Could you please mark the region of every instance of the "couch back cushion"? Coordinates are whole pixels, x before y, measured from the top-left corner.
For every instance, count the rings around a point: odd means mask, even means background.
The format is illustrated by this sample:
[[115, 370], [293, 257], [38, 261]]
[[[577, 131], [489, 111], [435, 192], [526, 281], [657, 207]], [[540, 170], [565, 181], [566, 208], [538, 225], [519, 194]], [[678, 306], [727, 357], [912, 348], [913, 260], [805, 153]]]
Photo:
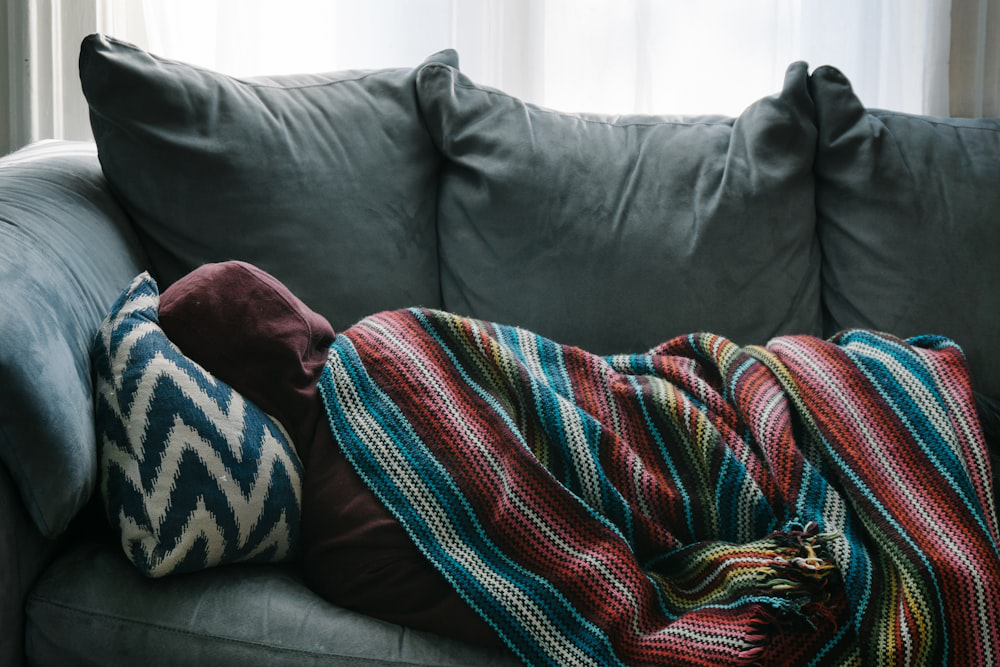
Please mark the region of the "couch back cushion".
[[739, 117], [614, 116], [557, 112], [529, 104], [496, 90], [477, 85], [451, 65], [437, 63], [423, 66], [416, 80], [419, 98], [431, 135], [446, 159], [441, 178], [439, 225], [444, 308], [460, 314], [524, 326], [556, 340], [600, 353], [642, 351], [679, 333], [710, 330], [746, 343], [761, 342], [778, 333], [819, 333], [819, 250], [814, 234], [812, 165], [816, 133], [804, 62], [789, 67], [782, 92], [750, 105]]
[[995, 341], [1000, 328], [1000, 173], [1000, 119], [965, 120], [929, 117], [866, 109], [843, 74], [829, 66], [815, 70], [809, 81], [816, 103], [820, 133], [816, 163], [818, 224], [823, 254], [823, 297], [826, 311], [825, 334], [849, 327], [875, 328], [901, 336], [935, 333], [950, 336], [965, 350], [977, 390], [1000, 398], [1000, 354]]
[[[238, 259], [258, 265], [283, 281], [307, 304], [342, 329], [372, 311], [418, 304], [440, 305], [435, 224], [439, 157], [418, 114], [414, 88], [415, 70], [393, 69], [239, 79], [153, 56], [134, 46], [94, 34], [83, 41], [79, 70], [102, 166], [112, 188], [136, 223], [161, 288], [204, 263]], [[430, 60], [453, 63], [453, 53], [445, 52]]]

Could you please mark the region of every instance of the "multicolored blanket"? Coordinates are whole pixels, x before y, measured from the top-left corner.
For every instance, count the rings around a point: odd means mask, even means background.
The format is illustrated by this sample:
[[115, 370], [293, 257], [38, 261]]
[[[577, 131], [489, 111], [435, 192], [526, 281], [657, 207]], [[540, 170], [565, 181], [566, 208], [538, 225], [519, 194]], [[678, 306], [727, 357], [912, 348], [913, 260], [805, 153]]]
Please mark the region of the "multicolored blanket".
[[420, 549], [525, 663], [544, 665], [1000, 665], [1000, 555], [987, 452], [977, 423], [962, 352], [948, 339], [927, 336], [906, 341], [865, 331], [850, 331], [830, 341], [798, 336], [775, 338], [765, 347], [740, 347], [719, 335], [697, 334], [676, 338], [644, 354], [600, 357], [525, 331], [426, 309], [376, 314], [337, 336], [320, 384], [335, 439], [374, 492], [398, 518]]

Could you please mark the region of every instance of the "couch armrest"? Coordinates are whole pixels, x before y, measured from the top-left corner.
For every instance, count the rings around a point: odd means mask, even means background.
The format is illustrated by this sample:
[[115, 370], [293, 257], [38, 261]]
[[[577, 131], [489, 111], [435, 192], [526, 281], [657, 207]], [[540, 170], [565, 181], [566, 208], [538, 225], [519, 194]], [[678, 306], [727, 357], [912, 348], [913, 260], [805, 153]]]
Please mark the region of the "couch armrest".
[[95, 331], [116, 296], [147, 263], [128, 219], [108, 189], [93, 143], [55, 141], [39, 143], [0, 158], [0, 421], [0, 628], [0, 664], [18, 664], [23, 661], [24, 596], [59, 545], [58, 537], [91, 498], [97, 479], [97, 456], [93, 417], [89, 351]]
[[145, 265], [144, 257], [127, 216], [109, 191], [93, 143], [58, 141], [35, 144], [0, 159], [0, 317], [0, 458], [20, 493], [24, 506], [43, 536], [53, 538], [62, 533], [91, 496], [98, 477], [89, 350], [98, 327], [116, 297]]

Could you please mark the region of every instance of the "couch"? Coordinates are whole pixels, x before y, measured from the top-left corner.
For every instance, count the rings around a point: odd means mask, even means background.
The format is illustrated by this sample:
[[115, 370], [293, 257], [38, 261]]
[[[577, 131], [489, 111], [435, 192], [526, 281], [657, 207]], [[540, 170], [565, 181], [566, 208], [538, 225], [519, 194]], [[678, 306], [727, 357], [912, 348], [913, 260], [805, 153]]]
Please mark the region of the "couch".
[[0, 609], [0, 664], [196, 664], [515, 665], [512, 654], [376, 619], [329, 603], [307, 588], [295, 564], [233, 564], [161, 579], [146, 578], [130, 565], [101, 511], [90, 352], [96, 330], [123, 287], [146, 269], [165, 287], [204, 263], [237, 258], [266, 269], [339, 330], [377, 310], [419, 305], [521, 326], [601, 354], [641, 351], [682, 332], [713, 331], [740, 343], [759, 343], [786, 332], [826, 336], [848, 327], [865, 327], [905, 336], [933, 332], [954, 338], [965, 352], [978, 393], [1000, 397], [1000, 300], [1000, 120], [928, 117], [866, 108], [837, 68], [790, 64], [781, 91], [752, 103], [739, 116], [612, 116], [547, 110], [474, 82], [461, 72], [456, 53], [444, 50], [413, 68], [237, 79], [158, 57], [111, 38], [93, 35], [83, 43], [79, 70], [94, 129], [94, 142], [43, 141], [0, 159]]

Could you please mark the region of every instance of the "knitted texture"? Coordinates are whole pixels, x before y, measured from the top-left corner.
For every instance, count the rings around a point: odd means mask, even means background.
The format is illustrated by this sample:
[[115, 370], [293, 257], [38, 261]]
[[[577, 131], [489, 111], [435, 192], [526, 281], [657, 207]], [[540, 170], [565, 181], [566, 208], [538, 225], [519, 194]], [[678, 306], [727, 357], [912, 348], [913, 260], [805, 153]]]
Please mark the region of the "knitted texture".
[[398, 518], [420, 549], [525, 663], [544, 665], [910, 664], [992, 665], [1000, 661], [1000, 556], [987, 453], [975, 415], [963, 354], [950, 340], [936, 337], [902, 340], [856, 330], [829, 341], [806, 337], [777, 337], [765, 347], [742, 347], [711, 333], [677, 337], [644, 354], [599, 357], [518, 329], [420, 308], [370, 316], [335, 338], [320, 385], [334, 437], [369, 486]]
[[96, 429], [100, 448], [101, 492], [108, 520], [119, 536], [123, 550], [138, 570], [151, 577], [194, 571], [230, 562], [274, 562], [292, 559], [300, 530], [302, 468], [290, 438], [280, 424], [182, 353], [168, 339], [158, 324], [159, 291], [149, 273], [140, 274], [120, 296], [95, 337], [93, 348]]

